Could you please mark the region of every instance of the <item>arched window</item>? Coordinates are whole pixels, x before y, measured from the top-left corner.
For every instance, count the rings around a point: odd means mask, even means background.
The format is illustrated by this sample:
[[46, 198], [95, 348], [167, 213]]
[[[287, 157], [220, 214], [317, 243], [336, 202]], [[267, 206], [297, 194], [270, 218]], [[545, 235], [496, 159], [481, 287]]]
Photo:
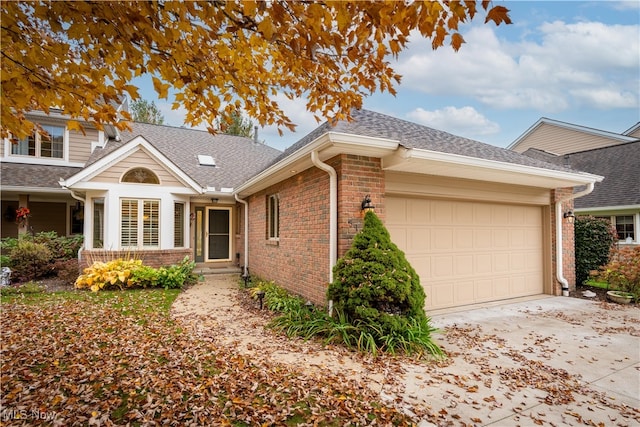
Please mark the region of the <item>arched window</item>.
[[159, 184], [160, 182], [156, 174], [148, 169], [144, 168], [134, 168], [125, 173], [122, 178], [121, 182], [134, 183]]

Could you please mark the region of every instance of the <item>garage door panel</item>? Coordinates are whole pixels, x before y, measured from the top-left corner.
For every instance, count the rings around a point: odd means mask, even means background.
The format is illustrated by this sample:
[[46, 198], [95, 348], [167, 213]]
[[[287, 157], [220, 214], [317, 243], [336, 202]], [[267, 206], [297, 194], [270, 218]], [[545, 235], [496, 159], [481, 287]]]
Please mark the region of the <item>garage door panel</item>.
[[493, 298], [498, 299], [508, 298], [511, 292], [510, 285], [510, 278], [507, 276], [498, 276], [491, 280], [491, 287], [493, 295]]
[[459, 304], [472, 304], [477, 298], [475, 289], [476, 285], [473, 280], [469, 281], [460, 281], [453, 287], [454, 291], [454, 300]]
[[392, 239], [406, 254], [408, 259], [419, 274], [427, 296], [425, 307], [429, 309], [449, 307], [543, 293], [543, 258], [542, 209], [538, 206], [521, 206], [493, 203], [442, 200], [387, 196], [387, 220]]
[[[454, 287], [452, 282], [435, 282], [431, 287], [431, 297], [434, 305], [443, 306], [450, 306], [454, 305], [455, 301], [453, 291], [454, 293]], [[429, 298], [429, 294], [427, 292], [427, 299]]]
[[429, 224], [431, 221], [431, 205], [430, 201], [421, 199], [413, 199], [407, 209], [407, 213], [409, 221], [413, 224]]
[[489, 300], [493, 297], [494, 291], [493, 293], [492, 285], [493, 281], [490, 279], [479, 280], [475, 281], [475, 287], [474, 285], [475, 295], [475, 299], [484, 301]]
[[454, 275], [454, 271], [453, 267], [454, 265], [453, 256], [432, 256], [431, 261], [431, 277], [437, 279], [445, 277], [450, 277]]
[[492, 236], [491, 229], [476, 229], [473, 231], [474, 237], [474, 249], [487, 249], [491, 248]]
[[455, 257], [455, 273], [457, 277], [463, 276], [467, 276], [475, 274], [474, 267], [474, 256], [470, 254], [465, 255], [459, 255]]
[[510, 248], [509, 229], [500, 229], [498, 230], [493, 230], [492, 241], [492, 246], [495, 248]]
[[430, 247], [431, 231], [427, 228], [421, 226], [410, 230], [405, 230], [407, 237], [408, 245], [407, 247], [409, 251], [414, 252], [420, 252], [429, 251]]
[[490, 274], [494, 271], [494, 267], [492, 258], [492, 254], [476, 254], [475, 257], [476, 262], [475, 267], [475, 274]]
[[462, 228], [462, 227], [455, 230], [455, 247], [459, 249], [464, 249], [473, 250], [473, 230], [469, 228]]
[[488, 226], [492, 225], [492, 210], [490, 205], [486, 204], [476, 204], [471, 207], [474, 213], [472, 225], [473, 224], [477, 226], [481, 226], [485, 225]]

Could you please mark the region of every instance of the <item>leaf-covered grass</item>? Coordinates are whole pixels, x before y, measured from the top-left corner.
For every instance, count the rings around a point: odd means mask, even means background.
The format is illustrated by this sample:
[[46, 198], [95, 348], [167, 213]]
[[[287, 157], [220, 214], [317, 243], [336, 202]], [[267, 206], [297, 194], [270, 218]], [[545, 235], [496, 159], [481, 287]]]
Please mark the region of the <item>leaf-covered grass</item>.
[[169, 309], [179, 290], [146, 289], [136, 291], [28, 293], [3, 296], [0, 326], [2, 332], [1, 355], [1, 405], [7, 418], [26, 410], [22, 420], [6, 418], [10, 425], [33, 425], [33, 414], [38, 413], [53, 417], [58, 425], [154, 425], [170, 419], [176, 425], [295, 425], [301, 422], [323, 425], [363, 425], [367, 424], [404, 425], [411, 421], [394, 409], [383, 405], [373, 391], [361, 388], [356, 382], [330, 374], [320, 377], [280, 365], [255, 365], [251, 360], [209, 340], [197, 337], [186, 327], [170, 316]]

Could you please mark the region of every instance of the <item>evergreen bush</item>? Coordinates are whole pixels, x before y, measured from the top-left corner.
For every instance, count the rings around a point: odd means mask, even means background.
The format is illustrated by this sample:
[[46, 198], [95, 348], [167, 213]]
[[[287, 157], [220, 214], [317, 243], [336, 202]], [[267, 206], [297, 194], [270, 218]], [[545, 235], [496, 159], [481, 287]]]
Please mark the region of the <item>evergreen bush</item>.
[[[327, 294], [328, 298], [333, 301], [335, 309], [356, 326], [367, 343], [364, 347], [388, 348], [397, 346], [391, 345], [390, 340], [397, 341], [417, 341], [432, 354], [441, 354], [441, 350], [430, 340], [430, 333], [435, 330], [429, 326], [429, 321], [424, 310], [425, 294], [418, 275], [407, 260], [404, 254], [391, 240], [389, 233], [372, 210], [365, 214], [363, 230], [354, 237], [352, 246], [334, 267], [334, 280], [329, 286]], [[413, 334], [416, 329], [420, 330], [421, 334]]]
[[609, 261], [611, 252], [614, 247], [617, 240], [617, 235], [609, 220], [590, 216], [579, 216], [575, 218], [574, 228], [575, 230], [575, 262], [576, 284], [582, 284], [589, 279], [591, 272], [597, 270]]

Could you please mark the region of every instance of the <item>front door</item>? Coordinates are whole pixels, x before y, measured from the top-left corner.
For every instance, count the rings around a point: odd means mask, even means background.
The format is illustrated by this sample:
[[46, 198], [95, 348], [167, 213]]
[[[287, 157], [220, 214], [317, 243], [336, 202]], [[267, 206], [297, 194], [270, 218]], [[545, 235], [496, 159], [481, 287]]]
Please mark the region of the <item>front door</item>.
[[231, 260], [230, 256], [231, 252], [231, 238], [230, 234], [231, 226], [230, 221], [231, 217], [230, 212], [230, 208], [208, 208], [207, 256], [207, 260], [212, 261], [227, 261]]

